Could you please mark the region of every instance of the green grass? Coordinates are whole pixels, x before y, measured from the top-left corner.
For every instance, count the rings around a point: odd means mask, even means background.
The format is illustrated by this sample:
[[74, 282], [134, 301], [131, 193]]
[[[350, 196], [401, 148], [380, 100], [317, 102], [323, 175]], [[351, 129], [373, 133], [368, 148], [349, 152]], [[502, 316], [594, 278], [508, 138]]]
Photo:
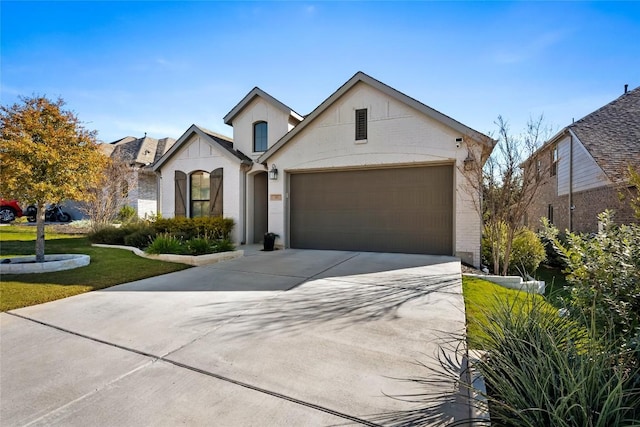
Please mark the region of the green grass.
[[[92, 247], [86, 236], [47, 233], [45, 249], [46, 254], [63, 253], [76, 253], [87, 254], [92, 258], [89, 266], [58, 272], [35, 274], [3, 274], [0, 283], [0, 312], [51, 301], [89, 291], [106, 288], [115, 285], [181, 270], [190, 267], [183, 264], [170, 263], [142, 258], [126, 250]], [[33, 255], [35, 250], [35, 227], [13, 226], [0, 227], [0, 256], [4, 257], [18, 255]]]
[[[486, 346], [487, 334], [485, 333], [487, 322], [487, 314], [492, 312], [502, 305], [506, 302], [512, 306], [514, 310], [520, 312], [529, 308], [528, 302], [531, 295], [525, 292], [506, 288], [488, 281], [474, 277], [463, 276], [463, 294], [466, 308], [467, 328], [467, 341], [470, 349], [484, 349]], [[556, 310], [551, 304], [544, 302], [544, 297], [535, 294], [534, 298], [542, 300], [545, 305], [551, 310]]]

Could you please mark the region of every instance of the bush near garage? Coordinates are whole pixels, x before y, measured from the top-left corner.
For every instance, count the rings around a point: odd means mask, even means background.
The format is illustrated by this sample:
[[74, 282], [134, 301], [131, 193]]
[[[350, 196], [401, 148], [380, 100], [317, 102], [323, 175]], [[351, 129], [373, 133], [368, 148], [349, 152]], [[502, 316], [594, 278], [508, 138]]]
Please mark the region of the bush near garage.
[[[533, 274], [546, 257], [545, 248], [540, 239], [534, 232], [525, 227], [521, 227], [515, 233], [512, 245], [508, 274], [518, 275]], [[491, 230], [486, 225], [483, 232], [482, 247], [482, 252], [483, 264], [491, 266], [493, 265], [492, 249], [490, 235]], [[506, 241], [507, 235], [507, 229], [505, 224], [500, 225], [500, 232], [503, 234], [502, 241]], [[500, 265], [500, 269], [503, 269], [504, 259], [504, 253], [499, 253]], [[500, 272], [492, 272], [496, 275]]]

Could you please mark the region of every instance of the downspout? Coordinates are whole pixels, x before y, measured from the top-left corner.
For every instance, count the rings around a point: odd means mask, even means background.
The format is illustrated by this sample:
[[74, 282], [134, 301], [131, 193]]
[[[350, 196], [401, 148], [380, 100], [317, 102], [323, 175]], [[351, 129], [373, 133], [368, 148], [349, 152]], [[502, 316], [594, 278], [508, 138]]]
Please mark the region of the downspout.
[[569, 231], [573, 233], [573, 213], [574, 209], [573, 200], [573, 161], [574, 143], [574, 139], [573, 132], [569, 131], [570, 135], [570, 141], [569, 174]]
[[161, 200], [162, 196], [161, 187], [161, 183], [162, 179], [161, 172], [157, 171], [155, 171], [156, 177], [157, 175], [156, 184], [156, 195], [157, 193], [156, 202], [156, 218], [159, 218], [161, 215], [161, 207], [162, 205]]

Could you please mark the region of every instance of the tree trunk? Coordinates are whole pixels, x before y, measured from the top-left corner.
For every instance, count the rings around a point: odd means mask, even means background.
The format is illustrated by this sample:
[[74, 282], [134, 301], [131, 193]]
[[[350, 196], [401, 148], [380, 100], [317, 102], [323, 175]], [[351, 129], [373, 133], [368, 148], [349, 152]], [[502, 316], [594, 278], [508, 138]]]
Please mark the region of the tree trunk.
[[506, 276], [507, 275], [511, 260], [510, 261], [511, 255], [513, 242], [515, 234], [515, 231], [512, 226], [508, 225], [507, 228], [507, 240], [505, 244], [504, 263], [503, 268], [501, 275]]
[[37, 202], [36, 207], [37, 207], [36, 224], [36, 245], [35, 249], [36, 255], [36, 262], [45, 262], [45, 207], [45, 203], [41, 202]]

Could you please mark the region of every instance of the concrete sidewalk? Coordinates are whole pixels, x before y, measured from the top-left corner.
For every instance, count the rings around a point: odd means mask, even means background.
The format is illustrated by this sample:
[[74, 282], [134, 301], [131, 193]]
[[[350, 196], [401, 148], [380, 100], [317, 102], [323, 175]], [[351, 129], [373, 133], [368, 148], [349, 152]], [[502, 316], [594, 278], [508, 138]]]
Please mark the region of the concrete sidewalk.
[[[257, 252], [243, 258], [122, 285], [0, 315], [0, 425], [300, 425], [391, 424], [410, 421], [419, 411], [434, 424], [450, 419], [465, 409], [455, 405], [457, 397], [454, 380], [441, 379], [427, 368], [442, 370], [434, 357], [446, 337], [464, 332], [464, 306], [461, 296], [460, 263], [452, 258], [411, 255], [318, 251], [287, 250], [271, 252]], [[414, 403], [391, 397], [418, 393], [442, 393], [441, 401]], [[424, 377], [434, 382], [420, 385], [406, 379]]]

